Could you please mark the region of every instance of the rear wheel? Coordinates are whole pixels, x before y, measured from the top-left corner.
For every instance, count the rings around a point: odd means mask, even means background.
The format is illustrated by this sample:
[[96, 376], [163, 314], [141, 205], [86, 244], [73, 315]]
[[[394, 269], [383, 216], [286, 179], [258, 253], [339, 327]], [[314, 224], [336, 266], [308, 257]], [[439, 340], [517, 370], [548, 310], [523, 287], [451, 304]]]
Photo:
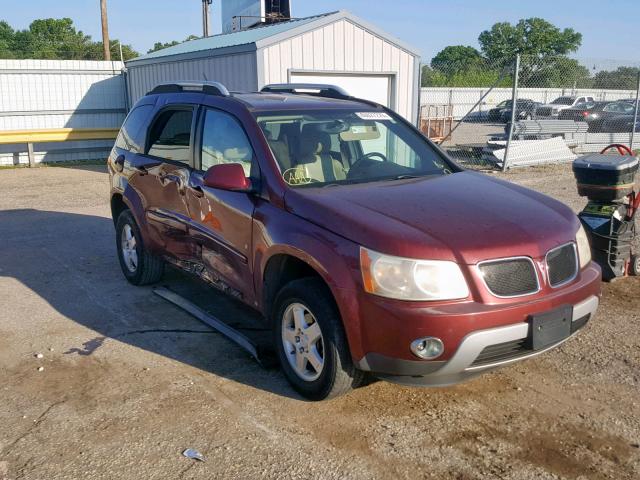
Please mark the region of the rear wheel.
[[144, 285], [154, 283], [160, 280], [162, 276], [164, 267], [163, 261], [158, 257], [152, 254], [145, 248], [139, 228], [130, 210], [124, 210], [120, 214], [116, 223], [116, 245], [121, 268], [124, 275], [129, 282], [135, 285]]
[[305, 278], [288, 283], [277, 295], [274, 312], [273, 324], [275, 345], [282, 368], [286, 377], [295, 390], [307, 398], [314, 400], [321, 400], [337, 397], [363, 384], [365, 379], [364, 372], [354, 368], [340, 317], [330, 292], [321, 280], [313, 278]]

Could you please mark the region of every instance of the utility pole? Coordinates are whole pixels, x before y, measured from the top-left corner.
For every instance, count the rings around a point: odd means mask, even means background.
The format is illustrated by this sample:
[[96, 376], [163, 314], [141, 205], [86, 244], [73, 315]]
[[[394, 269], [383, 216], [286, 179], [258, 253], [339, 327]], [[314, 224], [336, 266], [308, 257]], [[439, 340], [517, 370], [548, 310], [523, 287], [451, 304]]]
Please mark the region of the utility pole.
[[637, 83], [636, 94], [634, 110], [634, 115], [631, 130], [630, 145], [630, 149], [633, 150], [634, 148], [634, 140], [636, 128], [636, 125], [638, 121], [638, 114], [640, 99], [640, 71], [638, 72]]
[[503, 172], [507, 170], [511, 143], [514, 131], [515, 123], [517, 118], [516, 116], [517, 102], [518, 86], [520, 66], [520, 55], [517, 53], [514, 66], [512, 96], [511, 117], [507, 141], [506, 143], [502, 168]]
[[209, 11], [209, 7], [212, 3], [212, 0], [202, 0], [203, 33], [203, 37], [207, 37], [210, 36], [210, 28]]
[[104, 60], [109, 61], [111, 60], [110, 50], [110, 46], [108, 28], [107, 9], [106, 0], [100, 0], [101, 16], [102, 32], [103, 52]]

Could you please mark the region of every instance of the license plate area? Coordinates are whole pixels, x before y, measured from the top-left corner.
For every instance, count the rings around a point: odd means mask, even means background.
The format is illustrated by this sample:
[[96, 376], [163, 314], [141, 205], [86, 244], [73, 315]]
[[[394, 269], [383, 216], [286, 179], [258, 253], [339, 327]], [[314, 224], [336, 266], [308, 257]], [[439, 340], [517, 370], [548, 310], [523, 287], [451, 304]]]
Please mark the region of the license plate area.
[[570, 304], [550, 311], [532, 315], [530, 315], [529, 320], [530, 325], [529, 344], [530, 348], [534, 350], [540, 350], [559, 342], [570, 336], [573, 308]]

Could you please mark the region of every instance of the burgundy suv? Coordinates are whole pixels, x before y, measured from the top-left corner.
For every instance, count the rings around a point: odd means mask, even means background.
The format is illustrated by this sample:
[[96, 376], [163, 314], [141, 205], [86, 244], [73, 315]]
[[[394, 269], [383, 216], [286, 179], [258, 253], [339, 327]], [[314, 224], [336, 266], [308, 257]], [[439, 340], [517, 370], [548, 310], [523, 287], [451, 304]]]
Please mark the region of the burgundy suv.
[[576, 215], [562, 203], [522, 187], [459, 167], [404, 119], [383, 106], [351, 97], [338, 87], [323, 85], [271, 85], [256, 93], [232, 93], [216, 82], [160, 85], [136, 103], [126, 119], [109, 159], [112, 210], [119, 258], [125, 277], [136, 286], [160, 280], [166, 262], [188, 271], [261, 312], [272, 328], [274, 345], [286, 377], [297, 391], [313, 400], [332, 397], [364, 383], [369, 375], [402, 384], [442, 386], [457, 383], [493, 368], [542, 353], [562, 343], [582, 328], [598, 308], [601, 270], [591, 261], [588, 241]]

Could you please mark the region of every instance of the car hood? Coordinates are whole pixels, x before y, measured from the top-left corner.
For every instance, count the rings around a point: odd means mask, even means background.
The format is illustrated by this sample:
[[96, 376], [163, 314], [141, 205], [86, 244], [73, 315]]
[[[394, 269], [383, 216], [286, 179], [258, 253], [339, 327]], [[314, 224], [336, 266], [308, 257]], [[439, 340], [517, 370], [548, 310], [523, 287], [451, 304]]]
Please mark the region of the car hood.
[[284, 204], [290, 212], [363, 246], [385, 253], [404, 257], [449, 260], [470, 264], [486, 259], [525, 255], [539, 258], [555, 246], [574, 240], [579, 223], [575, 214], [564, 204], [531, 190], [475, 172], [466, 171], [444, 176], [318, 188], [300, 188], [287, 191]]

